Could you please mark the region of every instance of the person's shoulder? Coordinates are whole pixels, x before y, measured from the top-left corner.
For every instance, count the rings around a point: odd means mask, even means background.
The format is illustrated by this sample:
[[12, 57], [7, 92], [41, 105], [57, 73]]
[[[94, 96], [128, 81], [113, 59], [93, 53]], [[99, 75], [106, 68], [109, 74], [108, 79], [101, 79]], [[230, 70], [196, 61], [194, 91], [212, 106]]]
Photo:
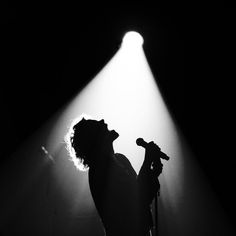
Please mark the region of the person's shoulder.
[[124, 155], [120, 153], [115, 153], [115, 156], [116, 160], [120, 166], [121, 165], [124, 168], [130, 173], [131, 173], [131, 174], [136, 176], [136, 173], [131, 164], [128, 158]]
[[115, 157], [118, 159], [124, 160], [129, 162], [128, 158], [123, 154], [119, 153], [115, 153]]
[[124, 155], [120, 153], [115, 153], [115, 157], [118, 162], [123, 165], [128, 165], [132, 166], [128, 158]]

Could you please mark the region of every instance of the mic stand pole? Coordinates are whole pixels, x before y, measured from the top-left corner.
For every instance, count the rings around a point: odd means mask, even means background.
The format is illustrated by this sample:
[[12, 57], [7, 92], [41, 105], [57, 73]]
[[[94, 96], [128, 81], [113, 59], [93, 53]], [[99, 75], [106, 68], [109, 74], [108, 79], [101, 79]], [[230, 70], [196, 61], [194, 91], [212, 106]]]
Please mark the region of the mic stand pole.
[[158, 230], [158, 196], [160, 196], [160, 193], [159, 190], [155, 196], [154, 203], [155, 220], [155, 228], [154, 226], [155, 230], [155, 236], [158, 236], [159, 235]]

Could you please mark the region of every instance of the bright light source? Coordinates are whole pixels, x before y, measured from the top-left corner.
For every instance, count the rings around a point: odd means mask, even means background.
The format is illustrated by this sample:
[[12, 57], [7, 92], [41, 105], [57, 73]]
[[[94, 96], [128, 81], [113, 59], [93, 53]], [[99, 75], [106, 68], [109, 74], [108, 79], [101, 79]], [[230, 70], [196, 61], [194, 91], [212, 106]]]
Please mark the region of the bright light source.
[[131, 32], [126, 33], [123, 39], [123, 44], [127, 46], [135, 47], [138, 46], [142, 46], [144, 41], [142, 36], [138, 33], [134, 31], [129, 31]]

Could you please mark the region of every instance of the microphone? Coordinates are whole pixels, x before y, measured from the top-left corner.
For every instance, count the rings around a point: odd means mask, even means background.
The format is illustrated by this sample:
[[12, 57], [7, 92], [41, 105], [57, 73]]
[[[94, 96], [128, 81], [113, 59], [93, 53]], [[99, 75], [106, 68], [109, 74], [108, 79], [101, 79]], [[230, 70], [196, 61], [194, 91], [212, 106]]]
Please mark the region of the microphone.
[[[136, 141], [136, 143], [137, 145], [142, 147], [146, 149], [147, 148], [148, 148], [149, 143], [148, 143], [142, 138], [138, 138]], [[169, 158], [165, 153], [161, 152], [161, 150], [155, 143], [156, 149], [158, 152], [160, 156], [160, 158], [167, 160], [169, 160]]]
[[45, 155], [54, 163], [55, 163], [55, 161], [51, 154], [50, 154], [44, 146], [41, 146], [41, 148]]

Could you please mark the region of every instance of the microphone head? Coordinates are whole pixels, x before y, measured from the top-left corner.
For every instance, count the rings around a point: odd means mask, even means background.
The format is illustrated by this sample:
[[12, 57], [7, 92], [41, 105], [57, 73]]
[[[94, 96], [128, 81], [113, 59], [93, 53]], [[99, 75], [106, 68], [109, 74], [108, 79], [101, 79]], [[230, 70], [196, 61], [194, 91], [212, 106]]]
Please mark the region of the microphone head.
[[145, 142], [146, 143], [143, 139], [144, 138], [139, 138], [136, 140], [136, 144], [139, 146], [145, 146]]

